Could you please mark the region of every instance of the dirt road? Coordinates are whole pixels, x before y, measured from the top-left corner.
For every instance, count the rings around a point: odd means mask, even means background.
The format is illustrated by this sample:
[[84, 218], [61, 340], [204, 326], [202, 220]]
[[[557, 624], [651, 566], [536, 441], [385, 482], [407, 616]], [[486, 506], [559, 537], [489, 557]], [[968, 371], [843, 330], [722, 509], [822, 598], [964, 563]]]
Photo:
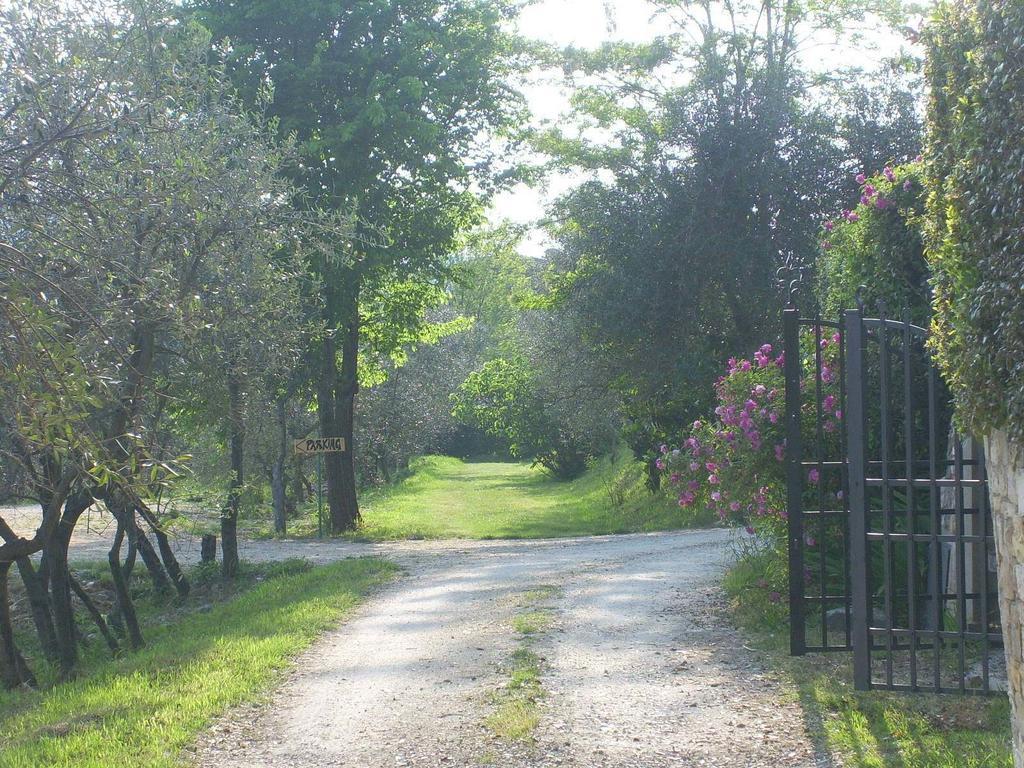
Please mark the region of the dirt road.
[[[729, 554], [727, 533], [720, 531], [689, 532], [544, 541], [482, 542], [405, 542], [379, 545], [250, 543], [248, 557], [304, 555], [324, 560], [359, 553], [387, 555], [405, 567], [407, 575], [371, 599], [354, 618], [326, 636], [306, 654], [269, 702], [230, 714], [202, 739], [193, 757], [197, 765], [229, 768], [343, 766], [359, 768], [459, 766], [657, 768], [664, 766], [824, 766], [832, 763], [812, 745], [796, 697], [761, 666], [726, 621], [718, 583]], [[520, 640], [511, 625], [526, 592], [542, 585], [560, 588], [551, 601], [555, 622], [531, 647], [543, 658], [541, 719], [530, 743], [503, 742], [483, 726], [497, 690], [507, 682], [506, 664]]]

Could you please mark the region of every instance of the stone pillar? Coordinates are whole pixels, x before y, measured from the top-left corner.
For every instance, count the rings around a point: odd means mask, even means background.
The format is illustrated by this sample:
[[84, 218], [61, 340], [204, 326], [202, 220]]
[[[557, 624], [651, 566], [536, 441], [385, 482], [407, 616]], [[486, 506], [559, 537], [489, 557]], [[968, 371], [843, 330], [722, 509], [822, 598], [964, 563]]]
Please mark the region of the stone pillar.
[[1021, 634], [1024, 627], [1024, 446], [1010, 440], [1006, 432], [994, 431], [985, 438], [985, 445], [997, 559], [999, 600], [1007, 666], [1008, 691], [1012, 708], [1014, 760], [1017, 768], [1024, 768], [1024, 654], [1024, 639]]

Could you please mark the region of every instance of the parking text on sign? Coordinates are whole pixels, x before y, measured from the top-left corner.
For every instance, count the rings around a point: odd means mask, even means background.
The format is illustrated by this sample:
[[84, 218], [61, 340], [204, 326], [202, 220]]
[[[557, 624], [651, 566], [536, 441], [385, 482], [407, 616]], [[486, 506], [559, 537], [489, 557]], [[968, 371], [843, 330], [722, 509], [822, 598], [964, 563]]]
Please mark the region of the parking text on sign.
[[344, 452], [346, 448], [345, 439], [341, 437], [321, 437], [319, 438], [306, 438], [295, 441], [294, 447], [297, 454], [313, 454], [339, 452]]

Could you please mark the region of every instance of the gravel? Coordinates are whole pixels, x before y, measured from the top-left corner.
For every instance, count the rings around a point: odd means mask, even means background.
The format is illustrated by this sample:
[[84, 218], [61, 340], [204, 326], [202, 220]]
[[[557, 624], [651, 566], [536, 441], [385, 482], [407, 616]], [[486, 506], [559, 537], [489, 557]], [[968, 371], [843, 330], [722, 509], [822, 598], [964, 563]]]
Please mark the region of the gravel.
[[[241, 557], [257, 561], [301, 557], [320, 563], [367, 554], [392, 559], [405, 569], [405, 575], [369, 599], [351, 618], [304, 653], [267, 700], [233, 710], [207, 730], [189, 755], [195, 764], [217, 768], [309, 768], [318, 767], [385, 768], [494, 765], [504, 768], [659, 768], [671, 766], [720, 768], [832, 766], [833, 760], [813, 743], [796, 693], [766, 667], [731, 626], [719, 584], [730, 555], [729, 532], [714, 530], [550, 540], [496, 541], [408, 541], [373, 543], [326, 541], [242, 541]], [[519, 642], [510, 624], [524, 592], [542, 585], [557, 586], [554, 624], [532, 647], [543, 658], [541, 720], [531, 743], [507, 743], [496, 738], [482, 723], [492, 709], [491, 694], [507, 682], [501, 669]], [[105, 559], [113, 529], [106, 515], [94, 510], [86, 525], [78, 525], [72, 545], [72, 559]], [[15, 528], [28, 534], [36, 524], [34, 509], [0, 509]], [[181, 534], [172, 541], [183, 562], [199, 560], [198, 540]]]
[[[460, 766], [653, 768], [663, 766], [832, 766], [830, 757], [815, 750], [794, 692], [762, 665], [729, 624], [718, 583], [729, 556], [729, 533], [722, 531], [687, 532], [536, 541], [470, 542], [398, 542], [374, 545], [305, 543], [305, 555], [328, 559], [355, 554], [387, 555], [405, 568], [406, 576], [374, 596], [350, 619], [307, 651], [267, 701], [234, 711], [216, 723], [200, 741], [192, 757], [201, 766], [254, 767], [351, 766], [357, 768]], [[500, 670], [519, 640], [509, 625], [524, 592], [542, 585], [559, 585], [560, 593], [545, 603], [555, 608], [556, 623], [533, 646], [544, 662], [542, 718], [532, 743], [506, 743], [493, 736], [482, 723], [491, 710], [490, 695], [506, 682]], [[250, 557], [296, 555], [295, 548], [270, 542], [251, 545]]]

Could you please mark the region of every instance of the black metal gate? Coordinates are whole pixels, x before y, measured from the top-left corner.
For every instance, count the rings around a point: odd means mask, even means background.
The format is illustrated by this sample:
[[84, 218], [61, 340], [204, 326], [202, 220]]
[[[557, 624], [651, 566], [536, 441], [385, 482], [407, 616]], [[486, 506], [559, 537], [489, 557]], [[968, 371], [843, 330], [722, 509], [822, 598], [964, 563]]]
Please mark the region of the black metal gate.
[[[786, 411], [786, 453], [788, 549], [789, 555], [790, 649], [794, 656], [808, 652], [843, 651], [851, 649], [851, 599], [849, 561], [849, 527], [845, 421], [841, 418], [846, 408], [845, 376], [846, 345], [840, 322], [823, 320], [818, 316], [803, 318], [796, 307], [784, 310], [784, 364]], [[830, 404], [826, 389], [837, 389]], [[841, 417], [826, 421], [826, 410]], [[830, 433], [826, 432], [826, 424], [839, 425]], [[825, 358], [831, 348], [831, 361]]]
[[[866, 318], [860, 310], [847, 311], [842, 323], [802, 318], [792, 307], [784, 312], [791, 633], [791, 653], [853, 649], [855, 687], [938, 692], [989, 693], [1006, 685], [996, 590], [994, 550], [984, 459], [979, 445], [954, 433], [949, 399], [926, 348], [927, 331], [906, 319]], [[823, 359], [828, 334], [833, 334], [833, 371]], [[823, 426], [841, 409], [837, 435], [827, 435]], [[838, 390], [826, 404], [825, 389], [836, 374], [840, 377]]]
[[883, 307], [878, 318], [864, 318], [858, 310], [847, 311], [844, 324], [847, 343], [847, 391], [853, 651], [855, 687], [938, 692], [989, 693], [1005, 681], [996, 589], [994, 550], [984, 460], [980, 446], [953, 431], [948, 400], [926, 346], [928, 332], [908, 321], [886, 319]]

